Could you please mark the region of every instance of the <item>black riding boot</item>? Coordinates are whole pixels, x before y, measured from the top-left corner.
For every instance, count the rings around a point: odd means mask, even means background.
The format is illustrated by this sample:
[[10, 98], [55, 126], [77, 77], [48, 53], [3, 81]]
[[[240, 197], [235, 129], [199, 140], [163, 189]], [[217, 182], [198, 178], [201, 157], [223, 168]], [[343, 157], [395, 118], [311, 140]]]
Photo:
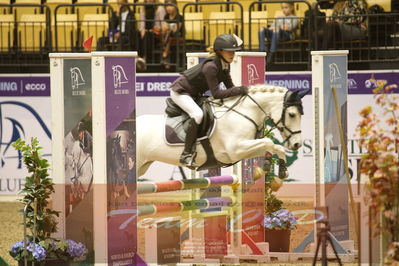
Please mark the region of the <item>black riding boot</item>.
[[189, 123], [189, 127], [187, 131], [184, 150], [180, 157], [180, 163], [186, 166], [191, 167], [196, 167], [194, 160], [195, 155], [195, 151], [196, 145], [195, 145], [197, 137], [198, 125], [193, 118], [191, 118]]

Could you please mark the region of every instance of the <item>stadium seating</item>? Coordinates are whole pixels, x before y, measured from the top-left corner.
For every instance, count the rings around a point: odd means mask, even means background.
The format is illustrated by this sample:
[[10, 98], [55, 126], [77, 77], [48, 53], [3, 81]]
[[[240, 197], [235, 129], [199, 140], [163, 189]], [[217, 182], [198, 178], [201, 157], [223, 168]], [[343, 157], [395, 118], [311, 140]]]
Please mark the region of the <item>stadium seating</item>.
[[[10, 14], [11, 12], [11, 8], [9, 7], [4, 6], [0, 6], [0, 14], [2, 15], [6, 14]], [[3, 5], [8, 5], [10, 4], [10, 0], [0, 0], [0, 4]]]
[[97, 40], [101, 37], [108, 36], [108, 28], [109, 18], [108, 14], [85, 14], [82, 21], [81, 22], [81, 37], [80, 39], [82, 42], [92, 36], [93, 36], [93, 38], [92, 49], [95, 50]]
[[2, 14], [0, 17], [0, 52], [8, 52], [13, 45], [14, 39], [14, 32], [15, 26], [14, 15], [10, 14], [6, 14], [6, 15]]
[[86, 14], [99, 14], [103, 13], [103, 7], [100, 5], [103, 4], [103, 0], [77, 0], [76, 4], [98, 4], [98, 6], [76, 6], [76, 11], [74, 12], [78, 13], [78, 18], [80, 21], [84, 18]]
[[46, 37], [47, 39], [46, 32], [47, 32], [46, 27], [46, 14], [22, 14], [21, 18], [18, 22], [19, 25], [18, 30], [18, 47], [20, 51], [27, 52], [40, 51], [45, 45]]
[[[260, 29], [262, 26], [266, 26], [271, 23], [271, 19], [267, 19], [268, 15], [267, 11], [255, 11], [251, 12], [251, 22], [249, 19], [249, 13], [248, 11], [244, 11], [244, 40], [245, 48], [250, 49], [257, 49], [259, 42], [258, 33]], [[249, 28], [251, 28], [251, 37], [249, 33], [249, 32]]]
[[60, 51], [64, 51], [66, 52], [75, 50], [77, 45], [78, 35], [78, 21], [77, 14], [60, 14], [56, 16], [57, 21], [53, 25], [53, 49], [58, 52]]
[[15, 3], [15, 4], [12, 9], [14, 14], [15, 12], [17, 21], [18, 21], [21, 19], [22, 15], [31, 14], [40, 14], [40, 6], [30, 7], [32, 6], [17, 6], [20, 5], [39, 5], [41, 4], [41, 0], [16, 0]]
[[[72, 4], [72, 0], [46, 0], [46, 4], [50, 9], [51, 15], [54, 17], [55, 12], [56, 8], [58, 5], [67, 4]], [[63, 7], [59, 7], [57, 10], [57, 14], [71, 14], [72, 12], [72, 7], [65, 6]]]
[[210, 13], [208, 18], [209, 24], [209, 31], [207, 32], [207, 36], [210, 41], [214, 40], [219, 34], [227, 33], [234, 34], [232, 33], [237, 33], [236, 30], [239, 30], [240, 18], [236, 16], [235, 12], [230, 11], [232, 12], [212, 12]]

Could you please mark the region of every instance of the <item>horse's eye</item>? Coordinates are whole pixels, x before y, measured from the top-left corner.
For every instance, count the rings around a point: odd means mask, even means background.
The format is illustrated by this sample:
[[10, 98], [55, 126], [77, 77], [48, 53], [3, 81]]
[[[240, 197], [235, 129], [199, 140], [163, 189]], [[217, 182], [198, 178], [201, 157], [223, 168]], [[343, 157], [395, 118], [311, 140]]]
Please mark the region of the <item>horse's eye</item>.
[[289, 117], [292, 118], [293, 118], [297, 115], [294, 113], [289, 113]]

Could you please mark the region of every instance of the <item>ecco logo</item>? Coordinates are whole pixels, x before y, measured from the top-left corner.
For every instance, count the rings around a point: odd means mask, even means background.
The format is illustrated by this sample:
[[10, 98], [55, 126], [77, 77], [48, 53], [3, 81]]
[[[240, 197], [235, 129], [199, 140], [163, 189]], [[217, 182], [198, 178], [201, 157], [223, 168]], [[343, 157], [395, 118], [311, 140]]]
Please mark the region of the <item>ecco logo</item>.
[[46, 90], [46, 84], [44, 83], [29, 83], [25, 85], [25, 89], [28, 91], [42, 91]]

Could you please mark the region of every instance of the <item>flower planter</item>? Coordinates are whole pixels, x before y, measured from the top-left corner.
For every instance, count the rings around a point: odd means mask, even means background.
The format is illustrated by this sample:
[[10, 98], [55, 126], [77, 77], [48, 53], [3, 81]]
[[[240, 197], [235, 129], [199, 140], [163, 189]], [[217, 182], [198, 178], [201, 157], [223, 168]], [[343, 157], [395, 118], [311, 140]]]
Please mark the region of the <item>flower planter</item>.
[[289, 252], [291, 230], [280, 230], [266, 229], [265, 227], [265, 242], [269, 242], [269, 251], [272, 252]]
[[[45, 259], [44, 261], [36, 262], [33, 264], [36, 266], [69, 266], [70, 264], [70, 262], [58, 259]], [[24, 266], [24, 260], [20, 260], [22, 261], [18, 261], [18, 266]], [[27, 266], [32, 266], [32, 262], [30, 261], [28, 261], [27, 264]]]

